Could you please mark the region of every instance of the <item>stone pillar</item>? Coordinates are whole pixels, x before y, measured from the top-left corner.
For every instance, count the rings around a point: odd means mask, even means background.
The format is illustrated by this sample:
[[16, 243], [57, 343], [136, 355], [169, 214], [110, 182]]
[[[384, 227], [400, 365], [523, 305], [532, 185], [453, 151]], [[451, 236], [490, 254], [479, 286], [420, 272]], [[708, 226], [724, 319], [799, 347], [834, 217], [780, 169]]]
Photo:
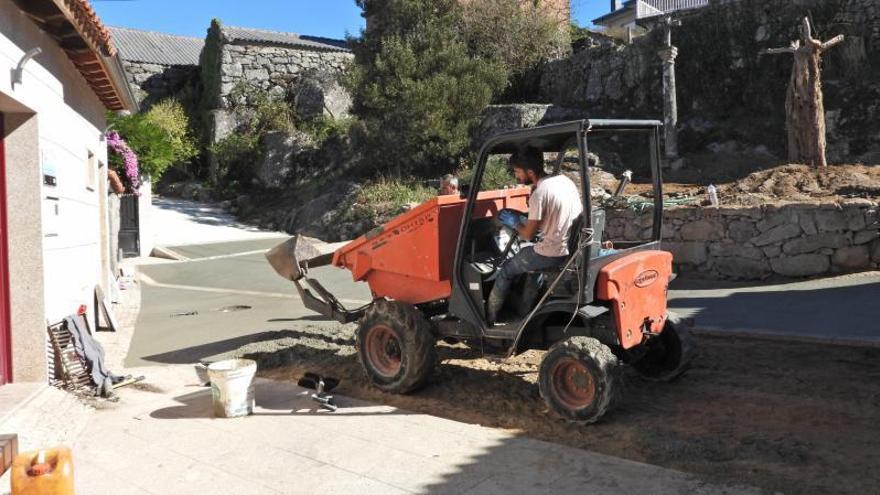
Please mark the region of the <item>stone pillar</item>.
[[681, 159], [679, 158], [677, 140], [677, 122], [678, 120], [677, 109], [675, 73], [675, 60], [677, 56], [678, 49], [672, 45], [657, 52], [663, 63], [663, 78], [664, 122], [665, 144], [665, 157], [668, 165], [678, 169], [681, 165]]

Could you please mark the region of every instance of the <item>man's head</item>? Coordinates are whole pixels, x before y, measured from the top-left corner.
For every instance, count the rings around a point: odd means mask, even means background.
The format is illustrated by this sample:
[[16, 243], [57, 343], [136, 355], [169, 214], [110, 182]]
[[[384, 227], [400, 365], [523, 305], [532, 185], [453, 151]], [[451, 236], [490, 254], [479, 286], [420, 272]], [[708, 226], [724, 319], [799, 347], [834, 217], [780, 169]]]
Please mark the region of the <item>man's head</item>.
[[450, 195], [459, 193], [459, 183], [458, 178], [451, 174], [448, 174], [441, 177], [440, 184], [440, 195]]
[[509, 160], [509, 164], [513, 171], [515, 178], [519, 184], [530, 185], [535, 184], [546, 174], [544, 170], [543, 156], [541, 152], [535, 148], [531, 147], [526, 147], [512, 154]]

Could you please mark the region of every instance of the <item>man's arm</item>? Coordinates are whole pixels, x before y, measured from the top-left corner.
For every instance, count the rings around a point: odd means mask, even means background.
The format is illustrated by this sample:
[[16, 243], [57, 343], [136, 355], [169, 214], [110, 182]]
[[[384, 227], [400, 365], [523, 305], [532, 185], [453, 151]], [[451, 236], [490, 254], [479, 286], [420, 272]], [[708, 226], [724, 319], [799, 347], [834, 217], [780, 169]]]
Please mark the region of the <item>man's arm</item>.
[[538, 220], [527, 220], [524, 224], [520, 224], [516, 229], [521, 239], [528, 241], [534, 238], [537, 233], [539, 227], [540, 221]]

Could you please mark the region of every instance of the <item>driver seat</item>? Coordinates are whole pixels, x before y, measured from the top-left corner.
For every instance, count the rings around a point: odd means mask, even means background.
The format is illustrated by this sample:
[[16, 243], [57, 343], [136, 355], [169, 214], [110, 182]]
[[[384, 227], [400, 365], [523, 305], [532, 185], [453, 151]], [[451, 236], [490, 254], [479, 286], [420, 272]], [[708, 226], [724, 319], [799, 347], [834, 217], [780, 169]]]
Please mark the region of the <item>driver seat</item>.
[[[605, 209], [598, 208], [592, 210], [592, 216], [593, 238], [587, 248], [590, 250], [590, 257], [596, 257], [601, 247], [601, 241], [604, 234], [605, 220]], [[568, 244], [569, 257], [577, 251], [580, 240], [581, 232], [583, 224], [583, 214], [577, 216], [569, 229]], [[550, 269], [534, 271], [536, 273], [558, 273], [561, 268], [550, 268]]]
[[[523, 284], [519, 306], [526, 314], [533, 309], [537, 300], [543, 293], [545, 289], [544, 285], [552, 282], [561, 271], [563, 266], [541, 270], [532, 271], [525, 274], [526, 279]], [[597, 256], [600, 248], [605, 225], [605, 210], [600, 208], [592, 210], [593, 239], [588, 247], [591, 257]], [[572, 224], [569, 232], [568, 247], [571, 256], [577, 251], [583, 224], [583, 215], [579, 215]], [[554, 294], [567, 295], [576, 290], [576, 284], [565, 283], [573, 278], [566, 276], [554, 290]], [[570, 268], [571, 273], [575, 271]], [[576, 261], [575, 266], [580, 262]]]

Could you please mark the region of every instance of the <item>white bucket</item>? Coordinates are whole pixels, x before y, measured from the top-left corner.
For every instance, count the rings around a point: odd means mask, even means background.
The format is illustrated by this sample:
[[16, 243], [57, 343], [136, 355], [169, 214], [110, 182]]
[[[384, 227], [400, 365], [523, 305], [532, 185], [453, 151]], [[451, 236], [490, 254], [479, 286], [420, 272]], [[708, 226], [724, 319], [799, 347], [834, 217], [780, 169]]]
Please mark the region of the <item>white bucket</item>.
[[212, 389], [214, 416], [228, 418], [246, 416], [252, 414], [255, 402], [253, 381], [257, 368], [256, 362], [248, 359], [233, 359], [212, 363], [207, 367]]

